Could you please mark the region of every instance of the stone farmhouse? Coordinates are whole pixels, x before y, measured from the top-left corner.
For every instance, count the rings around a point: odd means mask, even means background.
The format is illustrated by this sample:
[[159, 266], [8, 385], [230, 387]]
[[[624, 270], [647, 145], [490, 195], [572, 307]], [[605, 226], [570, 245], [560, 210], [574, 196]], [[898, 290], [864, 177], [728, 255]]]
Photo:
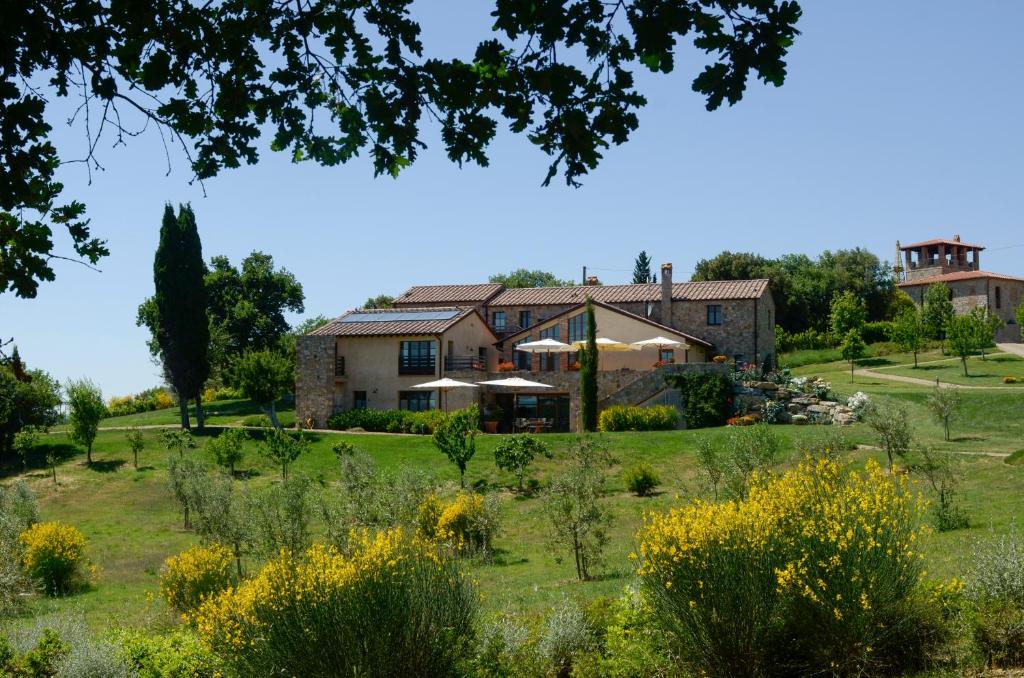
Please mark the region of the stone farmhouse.
[[[659, 283], [510, 289], [498, 284], [414, 286], [396, 299], [393, 310], [351, 310], [299, 340], [297, 354], [296, 405], [298, 417], [321, 427], [333, 413], [355, 408], [453, 409], [477, 402], [482, 405], [491, 430], [575, 431], [578, 417], [578, 357], [576, 353], [533, 354], [515, 350], [517, 344], [549, 338], [570, 344], [586, 337], [584, 306], [588, 296], [593, 303], [598, 336], [629, 343], [661, 336], [679, 343], [674, 347], [624, 352], [602, 352], [599, 361], [599, 405], [675, 403], [663, 377], [672, 371], [723, 370], [729, 366], [712, 362], [713, 357], [724, 354], [730, 363], [774, 364], [774, 307], [767, 280], [753, 280], [673, 283], [671, 264], [664, 264]], [[444, 393], [412, 388], [417, 384], [447, 377], [469, 383], [518, 376], [550, 386], [542, 389], [509, 391], [501, 388], [457, 388]]]
[[1021, 334], [1015, 320], [1015, 311], [1021, 304], [1024, 297], [1024, 278], [983, 271], [980, 265], [980, 252], [986, 248], [980, 245], [964, 243], [957, 234], [952, 240], [936, 239], [904, 245], [897, 242], [897, 249], [902, 255], [902, 263], [898, 270], [900, 277], [899, 287], [919, 304], [923, 302], [924, 291], [935, 282], [948, 286], [955, 312], [965, 314], [976, 308], [986, 308], [1003, 321], [1003, 326], [997, 331], [996, 342], [1020, 342]]

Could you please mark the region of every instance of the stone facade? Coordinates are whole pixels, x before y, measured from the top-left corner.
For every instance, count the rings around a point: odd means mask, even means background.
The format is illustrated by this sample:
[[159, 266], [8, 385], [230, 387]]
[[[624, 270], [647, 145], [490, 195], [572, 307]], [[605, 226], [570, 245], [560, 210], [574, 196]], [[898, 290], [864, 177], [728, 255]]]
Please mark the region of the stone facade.
[[[1021, 342], [1020, 327], [1016, 324], [1015, 311], [1024, 301], [1024, 281], [1007, 277], [989, 276], [982, 276], [965, 280], [943, 281], [950, 290], [954, 311], [958, 314], [965, 314], [976, 308], [986, 308], [1002, 320], [1004, 325], [997, 331], [996, 342]], [[903, 284], [900, 288], [919, 304], [923, 303], [923, 296], [928, 285]]]
[[[714, 344], [713, 354], [726, 355], [730, 360], [739, 358], [741, 362], [750, 362], [762, 365], [767, 361], [774, 366], [775, 337], [774, 332], [775, 311], [774, 303], [769, 293], [758, 299], [690, 301], [673, 301], [671, 326], [679, 328]], [[713, 305], [719, 306], [721, 310], [721, 325], [708, 325], [708, 307]]]
[[324, 427], [333, 410], [335, 385], [334, 367], [335, 361], [335, 338], [330, 336], [305, 335], [297, 338], [296, 401], [296, 413], [297, 421], [304, 423], [311, 420], [315, 427]]

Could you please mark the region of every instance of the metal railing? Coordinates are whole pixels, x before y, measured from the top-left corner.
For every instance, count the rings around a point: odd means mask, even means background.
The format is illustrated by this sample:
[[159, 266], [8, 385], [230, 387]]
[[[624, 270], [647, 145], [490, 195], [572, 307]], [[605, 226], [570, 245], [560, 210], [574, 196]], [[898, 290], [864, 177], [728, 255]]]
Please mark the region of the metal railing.
[[399, 361], [398, 370], [399, 374], [410, 375], [430, 375], [435, 373], [436, 367], [436, 360], [435, 356], [426, 355], [428, 356], [400, 356]]
[[487, 366], [486, 359], [478, 356], [445, 356], [444, 367], [446, 371], [468, 370], [481, 371], [486, 371]]

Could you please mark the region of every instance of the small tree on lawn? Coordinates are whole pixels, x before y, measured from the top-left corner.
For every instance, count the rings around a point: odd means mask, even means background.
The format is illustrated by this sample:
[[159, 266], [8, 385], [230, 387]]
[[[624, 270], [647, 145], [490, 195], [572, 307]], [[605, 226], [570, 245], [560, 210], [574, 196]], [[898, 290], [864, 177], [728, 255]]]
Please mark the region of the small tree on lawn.
[[246, 431], [240, 429], [230, 428], [222, 431], [219, 435], [208, 442], [206, 446], [207, 451], [213, 454], [217, 464], [229, 471], [230, 477], [234, 478], [236, 465], [241, 462], [244, 456], [244, 443], [249, 437]]
[[854, 382], [854, 372], [856, 361], [864, 356], [866, 350], [866, 346], [858, 330], [850, 329], [844, 337], [841, 346], [841, 356], [850, 363], [851, 382]]
[[142, 431], [137, 427], [132, 427], [126, 431], [126, 439], [133, 454], [133, 465], [136, 470], [140, 467], [138, 462], [139, 454], [144, 448], [144, 437]]
[[603, 470], [609, 460], [605, 452], [593, 439], [581, 438], [570, 452], [570, 459], [564, 470], [554, 477], [544, 497], [544, 510], [548, 517], [553, 542], [559, 546], [567, 546], [572, 549], [577, 576], [580, 581], [589, 580], [595, 565], [599, 563], [603, 549], [609, 540], [608, 531], [611, 521], [611, 516], [602, 499], [605, 479]]
[[179, 459], [183, 459], [185, 450], [196, 449], [197, 446], [190, 430], [186, 429], [178, 430], [165, 430], [161, 432], [161, 439], [166, 449], [170, 452], [177, 452]]
[[13, 449], [22, 461], [23, 471], [28, 471], [28, 459], [31, 453], [39, 439], [39, 430], [33, 426], [27, 426], [14, 435]]
[[69, 415], [70, 436], [74, 442], [86, 446], [87, 450], [87, 464], [92, 464], [92, 447], [98, 431], [99, 423], [107, 412], [100, 388], [89, 379], [84, 378], [79, 380], [71, 380], [65, 385]]
[[186, 530], [191, 528], [191, 514], [196, 501], [198, 484], [202, 482], [206, 475], [205, 467], [201, 462], [192, 458], [177, 458], [170, 454], [167, 461], [168, 473], [168, 484], [171, 495], [183, 511], [183, 526]]
[[713, 438], [706, 436], [702, 436], [697, 439], [697, 457], [699, 473], [712, 491], [714, 500], [717, 502], [719, 498], [718, 488], [724, 477], [726, 470], [726, 464], [718, 442]]
[[939, 340], [943, 342], [943, 350], [945, 350], [946, 329], [950, 320], [954, 315], [953, 307], [950, 298], [950, 289], [942, 283], [934, 283], [927, 288], [923, 294], [922, 322], [927, 336], [934, 340]]
[[901, 405], [890, 404], [883, 406], [872, 404], [865, 414], [865, 421], [876, 434], [880, 446], [887, 454], [889, 472], [893, 472], [895, 458], [905, 458], [910, 450], [912, 442], [912, 434], [909, 422], [907, 409]]
[[597, 431], [598, 424], [598, 400], [597, 377], [599, 357], [596, 342], [596, 323], [592, 304], [588, 296], [586, 301], [585, 312], [586, 338], [586, 348], [580, 352], [579, 387], [579, 396], [583, 430], [589, 432]]
[[260, 446], [261, 453], [280, 467], [282, 472], [282, 479], [288, 479], [288, 467], [304, 452], [308, 449], [308, 441], [304, 438], [301, 430], [294, 436], [279, 428], [265, 428], [264, 433], [264, 439]]
[[467, 408], [449, 414], [436, 426], [432, 436], [432, 441], [435, 446], [448, 457], [449, 461], [458, 467], [460, 474], [460, 486], [465, 488], [465, 471], [467, 463], [475, 455], [475, 436], [478, 431], [479, 413], [478, 406], [474, 405]]
[[294, 370], [292, 362], [283, 354], [269, 350], [247, 351], [236, 363], [233, 370], [236, 383], [245, 396], [264, 409], [274, 429], [282, 429], [276, 414], [275, 402], [290, 391], [294, 384]]
[[969, 521], [966, 513], [957, 500], [960, 478], [959, 461], [952, 452], [936, 450], [927, 446], [922, 446], [914, 451], [914, 457], [909, 466], [910, 471], [923, 477], [936, 495], [937, 501], [934, 505], [936, 526], [939, 531], [949, 531], [968, 527]]
[[1003, 323], [997, 316], [989, 312], [988, 308], [975, 308], [970, 312], [976, 334], [976, 344], [981, 353], [982, 360], [986, 360], [986, 348], [993, 345], [996, 333]]
[[867, 316], [867, 312], [863, 300], [849, 290], [833, 297], [830, 309], [830, 325], [833, 335], [838, 339], [845, 338], [852, 329], [861, 335]]
[[969, 315], [953, 316], [947, 324], [945, 332], [947, 344], [952, 353], [960, 358], [963, 366], [964, 376], [969, 376], [967, 360], [976, 351], [979, 332], [976, 319]]
[[524, 490], [524, 479], [529, 468], [536, 456], [541, 455], [551, 459], [552, 455], [546, 443], [531, 434], [522, 434], [504, 438], [496, 447], [494, 452], [496, 465], [501, 469], [514, 474], [518, 482], [518, 490], [521, 494]]
[[934, 417], [944, 428], [944, 437], [946, 441], [950, 441], [950, 421], [960, 414], [962, 403], [960, 390], [953, 387], [942, 388], [936, 387], [925, 403]]
[[231, 547], [235, 558], [237, 575], [240, 580], [243, 576], [242, 557], [246, 548], [252, 541], [252, 525], [247, 509], [250, 504], [246, 495], [235, 491], [235, 484], [221, 474], [203, 474], [192, 477], [189, 489], [189, 496], [195, 518], [195, 530], [205, 543], [219, 543]]
[[892, 326], [892, 338], [902, 352], [912, 352], [914, 359], [914, 367], [918, 368], [918, 354], [924, 346], [925, 336], [925, 330], [920, 310], [915, 306], [905, 310], [896, 317]]

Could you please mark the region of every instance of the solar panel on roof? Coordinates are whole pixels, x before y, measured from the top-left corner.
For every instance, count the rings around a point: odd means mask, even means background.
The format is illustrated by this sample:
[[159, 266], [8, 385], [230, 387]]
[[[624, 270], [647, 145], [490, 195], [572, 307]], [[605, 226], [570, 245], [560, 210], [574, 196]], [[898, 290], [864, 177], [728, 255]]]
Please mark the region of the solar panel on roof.
[[429, 310], [421, 311], [409, 310], [407, 311], [392, 311], [377, 313], [354, 313], [343, 318], [340, 322], [347, 323], [411, 321], [425, 321], [448, 320], [459, 315], [460, 311], [454, 310]]

